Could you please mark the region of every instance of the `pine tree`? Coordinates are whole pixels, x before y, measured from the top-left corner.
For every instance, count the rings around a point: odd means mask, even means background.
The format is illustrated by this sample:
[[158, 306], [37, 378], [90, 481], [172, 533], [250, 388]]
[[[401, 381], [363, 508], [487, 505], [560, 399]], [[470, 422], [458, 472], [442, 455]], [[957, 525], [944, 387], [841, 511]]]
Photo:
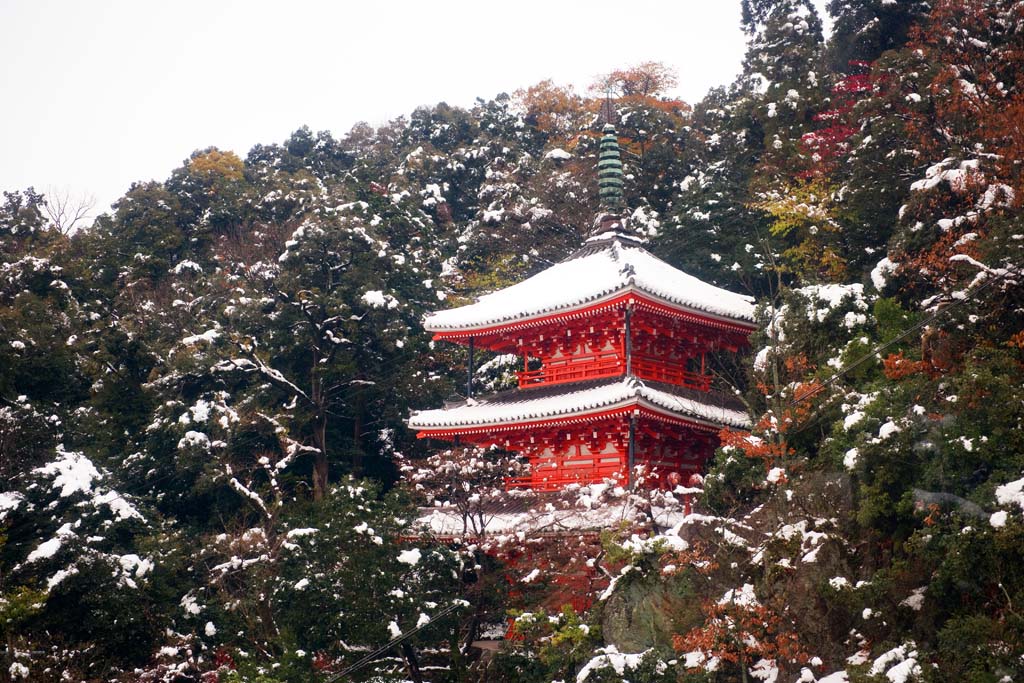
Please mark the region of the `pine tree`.
[[927, 2], [887, 2], [883, 0], [830, 0], [826, 9], [834, 22], [827, 52], [830, 70], [835, 73], [846, 73], [851, 62], [873, 62], [885, 52], [902, 48], [908, 40], [911, 27], [925, 17], [930, 8]]

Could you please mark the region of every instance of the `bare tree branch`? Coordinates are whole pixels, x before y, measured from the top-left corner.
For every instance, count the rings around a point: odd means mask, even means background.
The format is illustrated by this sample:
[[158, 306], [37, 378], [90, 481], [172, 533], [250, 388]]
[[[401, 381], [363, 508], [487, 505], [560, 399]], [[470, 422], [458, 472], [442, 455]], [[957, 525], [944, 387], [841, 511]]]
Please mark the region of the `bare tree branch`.
[[70, 189], [49, 187], [44, 195], [43, 208], [52, 225], [63, 235], [70, 235], [92, 217], [91, 213], [96, 203], [95, 197], [91, 195], [72, 193]]

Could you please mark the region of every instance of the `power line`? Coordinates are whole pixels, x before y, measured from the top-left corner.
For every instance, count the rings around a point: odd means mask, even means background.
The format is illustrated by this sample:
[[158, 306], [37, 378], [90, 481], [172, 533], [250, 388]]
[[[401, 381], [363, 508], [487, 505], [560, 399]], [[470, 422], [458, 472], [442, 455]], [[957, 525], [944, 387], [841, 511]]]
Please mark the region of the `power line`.
[[914, 332], [923, 328], [945, 315], [964, 303], [973, 299], [989, 286], [1002, 280], [1011, 274], [1016, 274], [1016, 272], [1008, 269], [995, 277], [988, 279], [974, 289], [969, 291], [961, 298], [954, 299], [952, 303], [946, 307], [940, 309], [927, 318], [908, 328], [892, 339], [875, 347], [870, 351], [853, 362], [839, 370], [824, 382], [805, 393], [797, 396], [790, 402], [790, 406], [794, 406], [816, 395], [835, 382], [848, 372], [873, 359], [881, 352], [901, 341]]
[[402, 643], [439, 620], [463, 606], [460, 602], [454, 602], [450, 606], [435, 615], [428, 621], [394, 638], [383, 646], [367, 654], [351, 665], [340, 672], [326, 679], [324, 683], [334, 683], [356, 671], [376, 659], [381, 655], [395, 646]]

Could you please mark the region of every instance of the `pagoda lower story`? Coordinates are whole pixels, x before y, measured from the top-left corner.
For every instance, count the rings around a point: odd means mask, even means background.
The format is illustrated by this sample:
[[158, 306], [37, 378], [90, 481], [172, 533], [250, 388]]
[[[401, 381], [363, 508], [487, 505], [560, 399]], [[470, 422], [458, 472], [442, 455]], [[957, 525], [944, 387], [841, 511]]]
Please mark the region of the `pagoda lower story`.
[[416, 412], [409, 422], [421, 437], [484, 447], [497, 447], [529, 459], [531, 474], [507, 481], [508, 488], [527, 488], [539, 492], [560, 490], [572, 484], [591, 484], [611, 480], [630, 485], [638, 472], [647, 486], [660, 484], [673, 472], [684, 475], [699, 472], [718, 444], [718, 433], [722, 427], [745, 429], [750, 425], [741, 405], [721, 394], [622, 376], [613, 379], [576, 383], [570, 389], [558, 386], [507, 392], [445, 408]]

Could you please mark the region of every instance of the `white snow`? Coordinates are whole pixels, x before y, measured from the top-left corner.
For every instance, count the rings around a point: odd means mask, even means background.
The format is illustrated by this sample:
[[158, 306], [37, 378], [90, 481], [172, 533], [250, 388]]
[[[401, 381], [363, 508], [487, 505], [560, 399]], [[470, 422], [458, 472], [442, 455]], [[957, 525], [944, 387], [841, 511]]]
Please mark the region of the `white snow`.
[[59, 456], [57, 460], [35, 469], [35, 473], [54, 477], [52, 484], [52, 489], [60, 489], [60, 497], [67, 497], [77, 493], [91, 493], [93, 481], [100, 478], [100, 473], [89, 459], [83, 453], [64, 451], [62, 446], [58, 446], [57, 451]]
[[625, 653], [620, 653], [614, 645], [610, 645], [597, 650], [600, 654], [588, 661], [578, 673], [576, 677], [576, 683], [584, 683], [594, 671], [611, 667], [617, 675], [622, 676], [627, 668], [633, 669], [638, 666], [648, 651], [633, 654]]
[[961, 162], [956, 168], [948, 168], [957, 161], [952, 158], [948, 158], [928, 168], [925, 173], [925, 178], [914, 182], [910, 187], [911, 191], [920, 191], [932, 189], [944, 181], [948, 182], [952, 190], [957, 193], [963, 193], [967, 188], [967, 180], [970, 174], [977, 173], [978, 160], [969, 160]]
[[859, 450], [855, 447], [846, 451], [843, 459], [843, 463], [847, 470], [854, 470], [859, 458]]
[[188, 336], [182, 339], [181, 343], [188, 346], [201, 342], [212, 342], [220, 336], [219, 330], [215, 329], [210, 329], [200, 334]]
[[865, 417], [865, 412], [855, 410], [845, 416], [843, 424], [844, 430], [848, 431]]
[[918, 655], [915, 644], [911, 641], [886, 652], [874, 660], [869, 673], [874, 676], [884, 673], [891, 683], [905, 683], [910, 677], [918, 677], [921, 673], [921, 669], [916, 660]]
[[187, 259], [180, 262], [169, 271], [175, 274], [180, 274], [185, 270], [190, 270], [197, 273], [202, 273], [203, 271], [202, 267], [196, 262]]
[[393, 309], [399, 306], [398, 300], [394, 297], [379, 290], [367, 290], [361, 297], [361, 301], [371, 307], [376, 308], [382, 308]]
[[754, 592], [753, 584], [744, 584], [742, 587], [728, 590], [717, 602], [718, 605], [724, 605], [733, 604], [738, 606], [751, 607], [755, 607], [760, 604]]
[[142, 578], [154, 568], [154, 562], [147, 558], [141, 558], [138, 554], [131, 553], [115, 557], [120, 565], [122, 573], [121, 580], [127, 585], [133, 588], [137, 586], [131, 578]]
[[1024, 512], [1024, 478], [996, 487], [995, 493], [997, 501], [1000, 505], [1010, 505], [1015, 504], [1020, 507]]
[[749, 671], [751, 677], [764, 681], [764, 683], [776, 683], [780, 672], [773, 660], [760, 658]]
[[893, 683], [904, 683], [911, 677], [917, 678], [921, 673], [921, 668], [915, 658], [909, 658], [893, 667], [886, 672], [886, 677]]
[[544, 157], [545, 159], [562, 160], [568, 159], [572, 157], [572, 154], [560, 148], [555, 148], [545, 153]]
[[206, 449], [210, 449], [210, 441], [208, 437], [205, 433], [190, 430], [185, 433], [184, 437], [180, 439], [177, 445], [177, 449], [184, 449], [192, 447]]
[[914, 611], [920, 611], [923, 607], [927, 586], [922, 586], [912, 591], [911, 595], [900, 602], [899, 605], [908, 607]]
[[563, 261], [530, 278], [512, 286], [481, 297], [473, 304], [428, 315], [423, 325], [429, 331], [468, 330], [565, 311], [611, 299], [623, 294], [635, 293], [698, 312], [704, 315], [749, 325], [753, 323], [754, 305], [751, 297], [741, 295], [710, 285], [671, 266], [638, 246], [623, 244], [616, 240], [606, 248]]
[[994, 183], [987, 188], [983, 196], [978, 202], [978, 208], [982, 210], [988, 210], [993, 207], [1008, 206], [1012, 206], [1015, 196], [1015, 192], [1011, 187], [1004, 184]]
[[862, 284], [838, 284], [808, 285], [795, 291], [811, 300], [808, 310], [808, 317], [822, 323], [831, 311], [848, 302], [861, 311], [865, 311], [869, 308], [864, 295], [864, 289]]
[[205, 422], [209, 420], [211, 405], [208, 401], [200, 399], [189, 409], [191, 416], [191, 420], [197, 422]]
[[398, 562], [412, 566], [417, 565], [421, 559], [421, 552], [419, 548], [413, 548], [411, 549], [400, 552], [397, 558]]
[[[552, 529], [607, 529], [638, 515], [637, 500], [631, 500], [624, 488], [600, 484], [580, 487], [579, 505], [563, 509], [557, 508], [540, 511], [508, 512], [497, 512], [486, 519], [487, 534], [501, 538], [532, 534]], [[659, 535], [644, 543], [668, 542], [673, 548], [686, 543], [679, 535], [678, 525], [685, 521], [694, 522], [721, 523], [722, 519], [697, 515], [686, 517], [681, 506], [670, 509], [654, 505], [647, 509], [663, 528], [677, 527], [663, 535]], [[428, 508], [415, 523], [416, 527], [435, 535], [444, 536], [460, 536], [466, 534], [461, 514], [452, 507]], [[605, 488], [610, 499], [602, 498], [597, 504], [592, 503], [600, 497], [594, 490]], [[612, 585], [606, 595], [611, 595]]]
[[992, 527], [997, 528], [1005, 527], [1008, 520], [1008, 514], [1004, 509], [991, 514], [989, 521]]
[[319, 529], [313, 528], [295, 528], [297, 529], [292, 529], [287, 532], [286, 536], [289, 540], [297, 537], [305, 536], [317, 533]]
[[[57, 447], [58, 459], [33, 470], [35, 473], [53, 477], [51, 488], [59, 492], [59, 496], [63, 498], [78, 494], [91, 495], [91, 503], [96, 506], [108, 506], [118, 522], [132, 518], [143, 519], [142, 515], [126, 500], [119, 494], [112, 490], [101, 491], [94, 488], [94, 484], [103, 477], [101, 473], [85, 455], [79, 452], [65, 451], [61, 445]], [[6, 501], [11, 502], [13, 494], [9, 494], [7, 499], [4, 494], [0, 494], [0, 519], [4, 518]]]
[[754, 358], [753, 365], [754, 369], [759, 372], [764, 372], [768, 367], [769, 358], [774, 350], [774, 346], [766, 346], [758, 351]]
[[69, 567], [56, 571], [47, 581], [47, 590], [50, 591], [66, 579], [79, 573], [78, 567], [70, 566]]
[[180, 604], [187, 615], [198, 615], [203, 608], [203, 607], [198, 604], [194, 596], [187, 594], [181, 599]]
[[16, 510], [24, 500], [24, 496], [17, 492], [11, 491], [9, 492], [0, 492], [0, 521], [4, 520], [9, 512]]
[[845, 670], [841, 670], [818, 679], [817, 683], [848, 683], [849, 677]]
[[637, 405], [651, 409], [657, 412], [686, 415], [700, 422], [744, 428], [750, 428], [749, 417], [743, 412], [702, 402], [649, 387], [640, 380], [622, 379], [598, 386], [551, 396], [530, 399], [527, 395], [513, 402], [490, 402], [485, 398], [455, 407], [421, 411], [412, 414], [407, 424], [414, 429], [426, 429], [448, 427], [495, 425], [521, 421], [525, 419], [540, 419], [571, 414], [580, 415], [599, 410], [603, 411]]
[[879, 429], [878, 438], [884, 440], [901, 431], [901, 427], [893, 421], [890, 420], [883, 424]]
[[59, 550], [63, 543], [64, 539], [74, 536], [70, 523], [66, 523], [57, 530], [55, 537], [41, 543], [30, 553], [26, 559], [26, 563], [31, 563], [36, 561], [53, 557]]
[[107, 505], [117, 520], [122, 521], [133, 518], [143, 520], [143, 516], [138, 512], [136, 508], [129, 503], [115, 491], [108, 491], [104, 493], [95, 495], [92, 500], [95, 505]]

